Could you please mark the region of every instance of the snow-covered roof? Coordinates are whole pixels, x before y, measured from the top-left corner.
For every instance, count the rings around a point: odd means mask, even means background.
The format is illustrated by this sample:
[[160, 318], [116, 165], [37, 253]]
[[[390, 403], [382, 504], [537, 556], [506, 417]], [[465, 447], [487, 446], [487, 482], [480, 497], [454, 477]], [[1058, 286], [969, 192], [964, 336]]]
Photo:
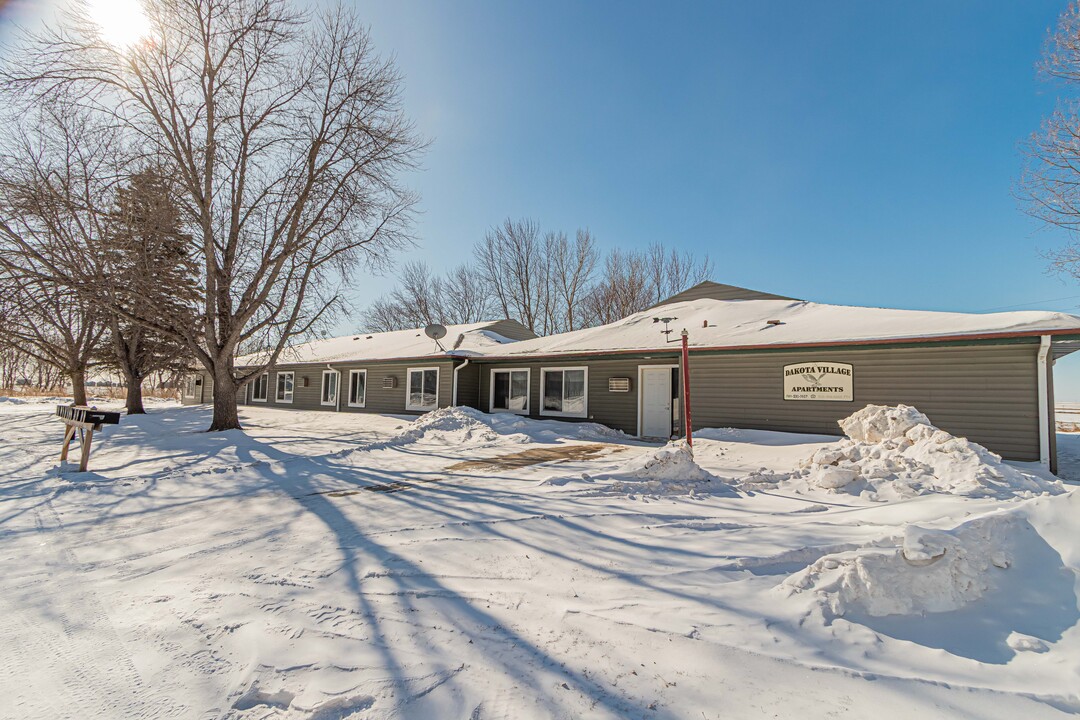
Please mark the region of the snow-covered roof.
[[550, 355], [639, 350], [654, 351], [671, 350], [676, 344], [666, 344], [663, 323], [654, 322], [654, 318], [678, 318], [670, 323], [672, 341], [677, 341], [683, 327], [689, 331], [689, 345], [696, 348], [739, 348], [769, 346], [838, 344], [996, 335], [1035, 334], [1046, 332], [1080, 332], [1080, 317], [1058, 312], [1026, 311], [983, 314], [889, 309], [832, 305], [790, 300], [719, 300], [705, 298], [668, 304], [641, 312], [607, 325], [485, 349], [484, 354], [490, 356]]
[[[289, 347], [282, 351], [277, 361], [277, 365], [406, 359], [429, 357], [466, 357], [479, 355], [484, 350], [514, 341], [490, 329], [508, 321], [486, 321], [472, 324], [448, 325], [446, 336], [439, 341], [445, 350], [439, 348], [434, 340], [426, 336], [423, 328], [377, 333], [357, 333], [344, 336], [315, 340]], [[257, 365], [266, 362], [266, 353], [252, 353], [235, 359], [238, 366]]]

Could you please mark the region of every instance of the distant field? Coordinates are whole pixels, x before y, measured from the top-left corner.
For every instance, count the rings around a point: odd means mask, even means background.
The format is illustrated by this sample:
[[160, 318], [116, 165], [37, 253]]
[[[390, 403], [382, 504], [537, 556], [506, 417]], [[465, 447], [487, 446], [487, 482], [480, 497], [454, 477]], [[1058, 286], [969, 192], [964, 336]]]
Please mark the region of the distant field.
[[1080, 402], [1072, 403], [1057, 403], [1055, 406], [1055, 413], [1058, 432], [1080, 432]]

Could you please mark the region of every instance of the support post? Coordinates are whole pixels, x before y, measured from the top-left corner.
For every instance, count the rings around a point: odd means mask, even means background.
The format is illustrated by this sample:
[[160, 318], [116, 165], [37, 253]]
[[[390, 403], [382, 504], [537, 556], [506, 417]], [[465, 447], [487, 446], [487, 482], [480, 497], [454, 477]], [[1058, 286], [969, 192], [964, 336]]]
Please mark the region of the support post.
[[688, 331], [684, 328], [681, 333], [682, 342], [681, 347], [683, 403], [683, 416], [686, 440], [689, 447], [693, 447], [690, 393], [690, 376], [688, 342]]
[[94, 427], [90, 427], [85, 430], [82, 438], [80, 464], [80, 472], [86, 472], [88, 468], [88, 464], [94, 431]]
[[1049, 389], [1049, 377], [1050, 367], [1048, 358], [1051, 347], [1051, 335], [1043, 335], [1040, 339], [1040, 345], [1037, 357], [1037, 378], [1039, 422], [1039, 447], [1040, 463], [1049, 469], [1051, 465], [1050, 436], [1051, 429], [1050, 424]]
[[71, 443], [74, 439], [74, 436], [76, 431], [76, 427], [72, 425], [67, 425], [65, 429], [65, 435], [60, 458], [60, 462], [66, 462], [68, 457], [69, 449]]

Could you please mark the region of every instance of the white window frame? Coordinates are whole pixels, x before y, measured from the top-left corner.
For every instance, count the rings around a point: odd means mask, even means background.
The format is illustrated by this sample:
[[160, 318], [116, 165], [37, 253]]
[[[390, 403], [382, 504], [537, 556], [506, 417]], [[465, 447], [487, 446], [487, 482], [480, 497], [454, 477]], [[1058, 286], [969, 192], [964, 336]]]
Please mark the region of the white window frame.
[[[538, 413], [543, 416], [577, 418], [587, 418], [589, 402], [589, 366], [571, 366], [557, 367], [544, 367], [540, 368], [539, 403]], [[544, 408], [545, 382], [545, 373], [551, 372], [578, 371], [584, 371], [584, 408], [582, 412], [551, 411]], [[563, 401], [565, 406], [565, 392], [566, 386], [564, 377], [563, 388]]]
[[[275, 395], [275, 403], [292, 404], [294, 398], [296, 385], [295, 380], [295, 371], [276, 372]], [[280, 397], [280, 384], [282, 376], [290, 376], [292, 390], [289, 391], [287, 399]]]
[[[531, 368], [516, 368], [492, 368], [490, 372], [489, 385], [489, 413], [509, 413], [529, 416], [531, 401]], [[494, 405], [495, 389], [495, 375], [498, 373], [512, 373], [514, 372], [525, 372], [527, 375], [526, 398], [526, 405], [523, 410], [505, 409], [501, 408], [497, 409]]]
[[[328, 369], [322, 371], [322, 383], [320, 387], [320, 406], [337, 407], [338, 397], [340, 393], [340, 371]], [[332, 375], [336, 376], [336, 381], [333, 397], [329, 400], [325, 399], [326, 393], [327, 375]]]
[[[264, 403], [268, 402], [269, 374], [268, 372], [255, 378], [255, 379], [250, 385], [250, 395], [252, 403], [258, 402], [260, 403]], [[255, 388], [259, 379], [265, 379], [264, 393], [262, 398], [256, 397], [255, 392]]]
[[[367, 369], [354, 369], [349, 371], [349, 385], [347, 395], [347, 407], [362, 408], [366, 407], [367, 375]], [[352, 390], [354, 382], [354, 378], [360, 375], [364, 375], [364, 393], [361, 402], [357, 403], [352, 402]]]
[[196, 393], [195, 389], [196, 387], [195, 383], [197, 376], [195, 373], [187, 376], [184, 386], [184, 397], [192, 399], [196, 398]]
[[[433, 367], [413, 367], [407, 368], [406, 376], [407, 380], [406, 385], [405, 406], [406, 410], [411, 411], [428, 412], [439, 408], [439, 388], [441, 376], [439, 367], [435, 366]], [[412, 386], [412, 375], [416, 372], [424, 372], [433, 370], [436, 374], [435, 402], [433, 406], [415, 406], [410, 403]]]

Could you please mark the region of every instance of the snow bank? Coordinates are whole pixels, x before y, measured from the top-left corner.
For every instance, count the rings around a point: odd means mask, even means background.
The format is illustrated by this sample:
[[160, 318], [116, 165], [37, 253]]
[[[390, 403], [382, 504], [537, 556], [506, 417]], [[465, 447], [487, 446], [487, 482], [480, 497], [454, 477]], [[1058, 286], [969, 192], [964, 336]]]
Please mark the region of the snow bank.
[[845, 435], [855, 441], [871, 443], [900, 439], [912, 428], [918, 425], [931, 425], [928, 417], [911, 406], [901, 404], [894, 407], [890, 406], [870, 405], [838, 422]]
[[869, 406], [838, 422], [848, 437], [835, 445], [819, 449], [802, 463], [793, 474], [749, 477], [743, 483], [758, 488], [780, 483], [806, 489], [821, 489], [864, 496], [876, 500], [902, 499], [932, 493], [944, 493], [980, 497], [1030, 497], [1044, 493], [1059, 494], [1065, 487], [1058, 481], [1023, 472], [980, 445], [937, 428], [927, 417], [911, 406]]
[[909, 524], [902, 537], [884, 541], [887, 547], [873, 546], [827, 555], [780, 584], [780, 590], [790, 595], [810, 593], [836, 617], [854, 610], [873, 616], [906, 615], [957, 610], [980, 598], [995, 585], [1011, 564], [1009, 549], [1020, 518], [1010, 513], [997, 513], [962, 523], [951, 530], [933, 530]]
[[[422, 440], [439, 444], [454, 445], [482, 443], [489, 443], [504, 439], [493, 427], [489, 416], [475, 409], [466, 407], [449, 407], [436, 410], [421, 416], [385, 442], [376, 444], [380, 446], [398, 446], [418, 442]], [[523, 436], [508, 438], [513, 442], [527, 442], [529, 438]]]
[[20, 405], [35, 404], [33, 405], [70, 403], [73, 400], [69, 397], [49, 396], [0, 396], [0, 404], [16, 405]]
[[489, 414], [469, 407], [447, 407], [425, 414], [378, 446], [395, 446], [424, 441], [450, 445], [502, 442], [520, 443], [541, 442], [552, 442], [563, 439], [608, 440], [627, 437], [622, 432], [594, 423], [575, 423], [560, 421], [536, 420], [514, 414], [504, 413]]
[[584, 479], [590, 481], [609, 481], [606, 490], [617, 493], [640, 494], [656, 496], [691, 494], [734, 494], [732, 488], [722, 479], [705, 470], [695, 461], [693, 449], [683, 441], [676, 441], [658, 448], [652, 448], [628, 461], [613, 472], [593, 476], [583, 475]]

